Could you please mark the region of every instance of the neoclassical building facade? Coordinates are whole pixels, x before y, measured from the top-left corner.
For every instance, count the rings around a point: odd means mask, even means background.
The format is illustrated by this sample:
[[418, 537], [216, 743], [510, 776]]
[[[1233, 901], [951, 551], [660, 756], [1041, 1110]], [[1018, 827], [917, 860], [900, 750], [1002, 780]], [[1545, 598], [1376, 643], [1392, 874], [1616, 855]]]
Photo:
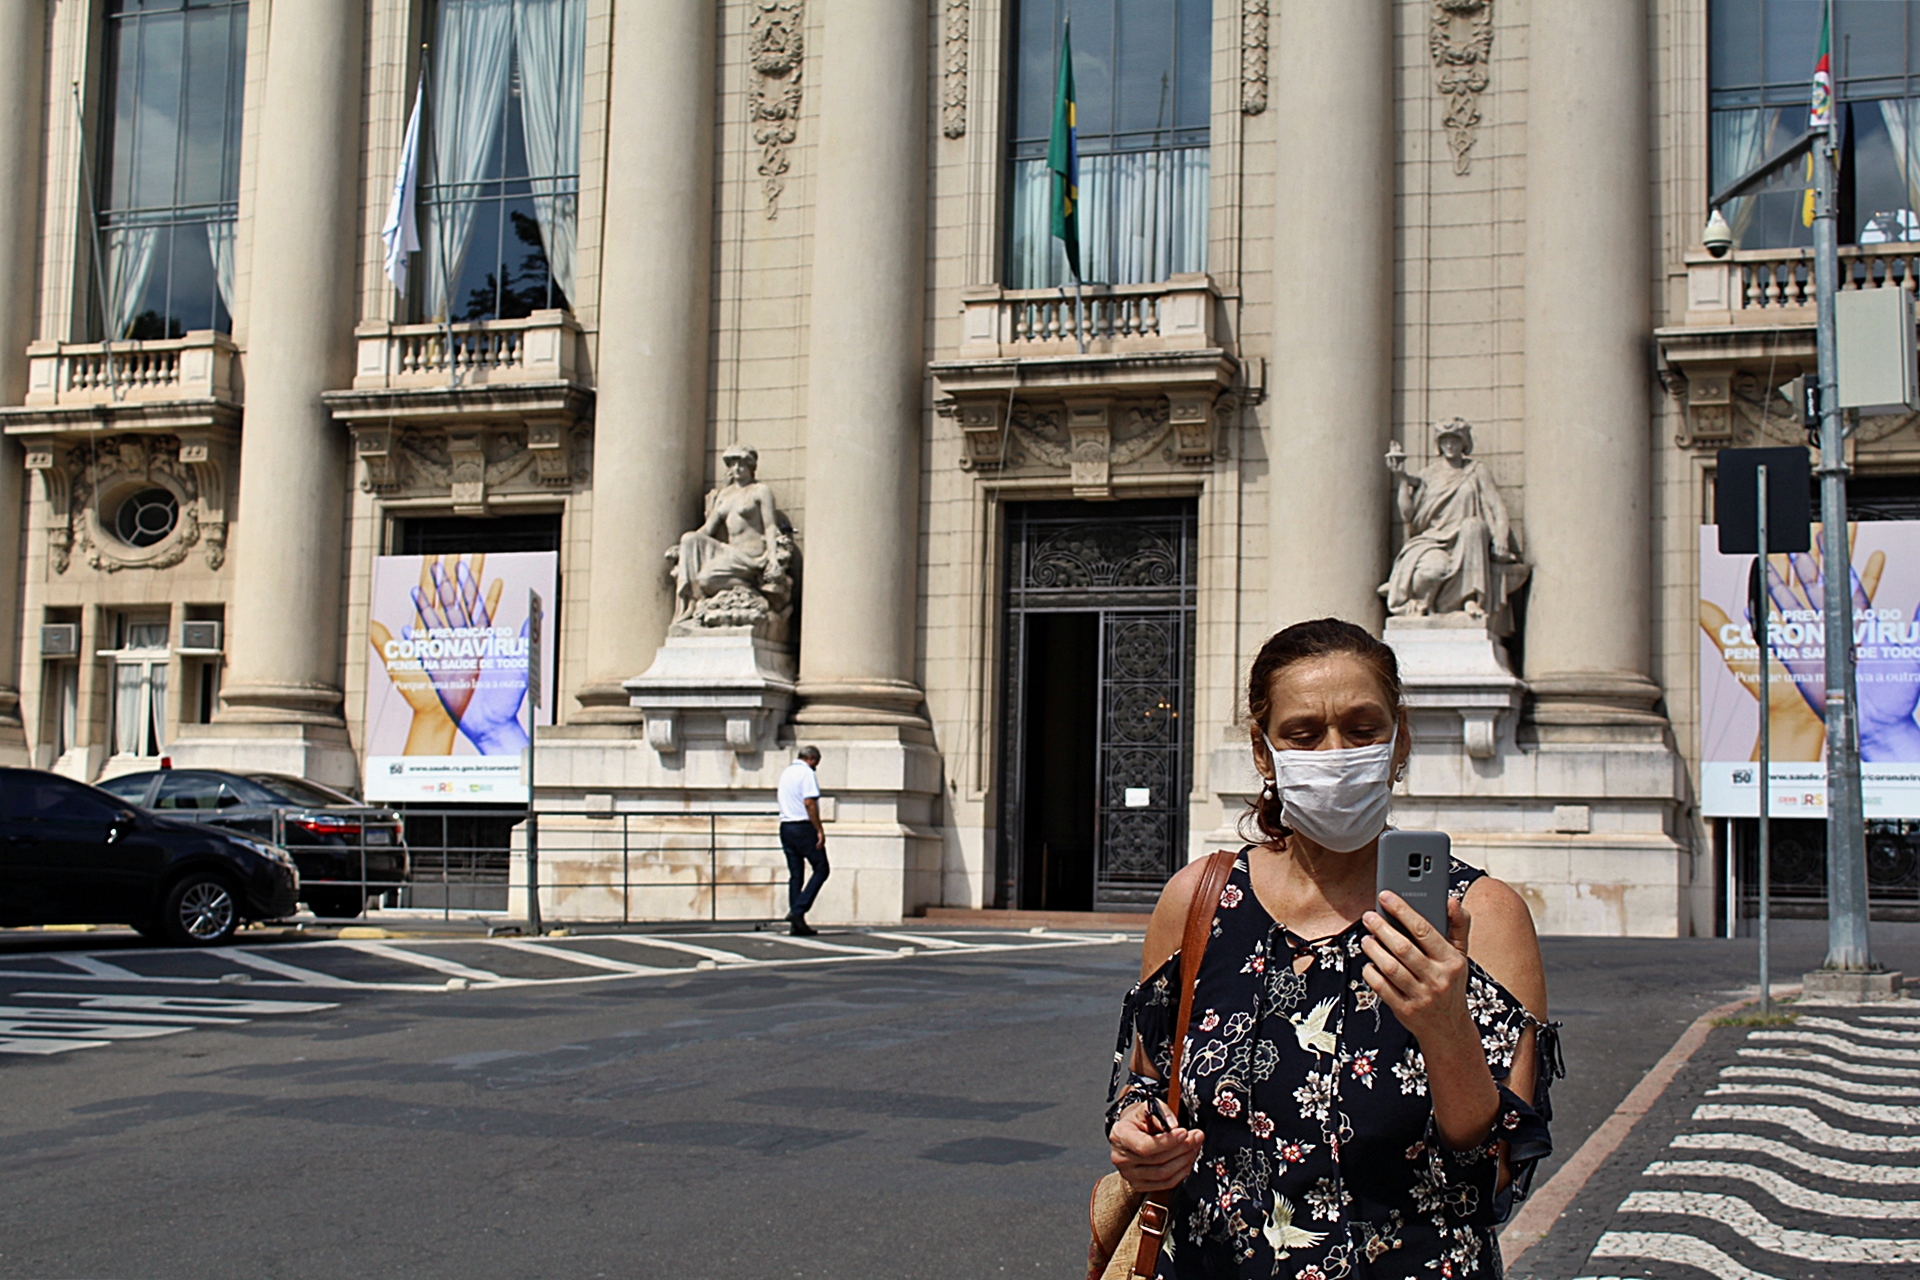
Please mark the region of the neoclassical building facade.
[[[1781, 391], [1811, 362], [1813, 313], [1795, 190], [1753, 197], [1725, 260], [1699, 251], [1709, 191], [1798, 130], [1803, 0], [8, 0], [0, 26], [0, 755], [92, 779], [156, 762], [275, 768], [354, 788], [364, 771], [370, 583], [380, 555], [556, 551], [554, 725], [538, 729], [538, 802], [557, 811], [757, 815], [798, 742], [820, 745], [837, 863], [821, 911], [883, 921], [930, 906], [1143, 909], [1172, 868], [1233, 835], [1253, 783], [1241, 685], [1253, 653], [1278, 625], [1330, 613], [1382, 627], [1382, 584], [1405, 533], [1385, 455], [1431, 463], [1437, 423], [1463, 418], [1519, 548], [1499, 617], [1405, 628], [1418, 749], [1396, 810], [1521, 887], [1546, 932], [1691, 934], [1720, 928], [1731, 827], [1699, 814], [1697, 557], [1718, 446], [1804, 439]], [[700, 642], [662, 553], [697, 528], [733, 445], [751, 445], [795, 547], [798, 603], [784, 632], [752, 631], [745, 667], [698, 684], [668, 636]], [[1920, 230], [1907, 160], [1920, 22], [1905, 1], [1871, 6], [1840, 79], [1854, 125], [1842, 238], [1873, 288]], [[1078, 87], [1084, 286], [1076, 293], [1050, 229], [1046, 147], [1067, 17]], [[382, 235], [418, 96], [421, 246], [396, 289]], [[1884, 419], [1856, 445], [1857, 472], [1897, 499], [1920, 469], [1915, 423]]]

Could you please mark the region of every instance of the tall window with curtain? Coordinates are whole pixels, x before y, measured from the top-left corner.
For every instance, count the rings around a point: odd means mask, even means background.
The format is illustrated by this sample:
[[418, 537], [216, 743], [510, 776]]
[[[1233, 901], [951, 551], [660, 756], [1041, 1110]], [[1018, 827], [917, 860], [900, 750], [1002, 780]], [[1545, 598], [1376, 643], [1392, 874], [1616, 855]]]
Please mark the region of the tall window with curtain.
[[1116, 284], [1151, 282], [1206, 269], [1212, 0], [1019, 0], [1015, 19], [1007, 286], [1014, 288], [1053, 287], [1071, 280], [1063, 253], [1050, 231], [1051, 183], [1046, 161], [1063, 27], [1071, 19], [1080, 160], [1082, 265], [1088, 282]]
[[101, 262], [96, 265], [95, 330], [114, 338], [167, 338], [198, 330], [230, 330], [248, 11], [246, 0], [107, 0], [103, 162], [97, 177]]
[[585, 24], [585, 0], [434, 0], [429, 30], [427, 131], [423, 154], [421, 259], [426, 287], [415, 294], [419, 319], [465, 321], [522, 318], [537, 310], [569, 307], [574, 285]]
[[[1843, 243], [1862, 244], [1920, 241], [1920, 64], [1920, 0], [1836, 0], [1831, 55], [1841, 131], [1839, 232]], [[1808, 105], [1825, 0], [1709, 0], [1710, 187], [1718, 190], [1794, 140], [1807, 127]], [[1740, 249], [1811, 246], [1808, 193], [1811, 175], [1804, 165], [1782, 175], [1757, 194], [1731, 202], [1724, 211]]]

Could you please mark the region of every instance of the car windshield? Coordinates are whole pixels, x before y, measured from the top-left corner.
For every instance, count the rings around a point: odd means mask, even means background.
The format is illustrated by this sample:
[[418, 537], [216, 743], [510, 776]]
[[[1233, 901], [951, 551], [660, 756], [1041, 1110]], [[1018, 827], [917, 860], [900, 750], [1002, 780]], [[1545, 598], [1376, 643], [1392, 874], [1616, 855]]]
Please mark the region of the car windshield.
[[357, 801], [344, 794], [307, 781], [283, 776], [282, 775], [247, 775], [247, 780], [266, 790], [281, 800], [304, 806], [326, 806], [357, 805]]
[[137, 804], [143, 801], [152, 777], [151, 772], [120, 776], [97, 784], [99, 788], [108, 792], [121, 799]]

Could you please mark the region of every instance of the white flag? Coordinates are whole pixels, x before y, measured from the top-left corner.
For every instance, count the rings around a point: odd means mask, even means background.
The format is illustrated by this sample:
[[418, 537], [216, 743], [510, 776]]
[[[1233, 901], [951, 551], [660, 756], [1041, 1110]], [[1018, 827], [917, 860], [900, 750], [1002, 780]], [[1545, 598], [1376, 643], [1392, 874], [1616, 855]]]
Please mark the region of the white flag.
[[393, 189], [388, 215], [381, 234], [386, 248], [385, 273], [403, 298], [407, 295], [409, 265], [408, 254], [420, 248], [416, 214], [418, 151], [424, 88], [422, 76], [405, 135], [400, 166]]

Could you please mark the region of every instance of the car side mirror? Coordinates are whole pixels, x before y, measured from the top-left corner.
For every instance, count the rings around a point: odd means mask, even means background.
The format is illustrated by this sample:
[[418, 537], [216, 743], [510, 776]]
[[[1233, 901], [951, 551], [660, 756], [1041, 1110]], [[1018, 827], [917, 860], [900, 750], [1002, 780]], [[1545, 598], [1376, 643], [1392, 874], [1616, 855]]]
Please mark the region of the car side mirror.
[[229, 791], [223, 791], [219, 795], [216, 803], [218, 808], [240, 807], [243, 803], [240, 797]]
[[132, 810], [123, 809], [115, 813], [113, 822], [109, 829], [106, 839], [106, 843], [110, 844], [115, 842], [123, 833], [127, 829], [133, 826], [136, 821], [136, 815]]

